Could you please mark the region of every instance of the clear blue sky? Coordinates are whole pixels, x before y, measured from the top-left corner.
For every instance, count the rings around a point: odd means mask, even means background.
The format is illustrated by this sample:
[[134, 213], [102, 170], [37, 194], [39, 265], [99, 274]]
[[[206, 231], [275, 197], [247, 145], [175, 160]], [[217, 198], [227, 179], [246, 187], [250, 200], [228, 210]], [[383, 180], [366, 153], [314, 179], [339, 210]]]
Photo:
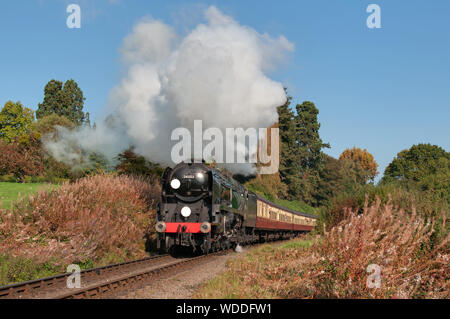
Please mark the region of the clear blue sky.
[[[43, 97], [43, 86], [52, 78], [63, 80], [73, 78], [78, 82], [86, 97], [85, 107], [95, 121], [106, 103], [110, 90], [121, 79], [122, 71], [118, 51], [123, 39], [132, 29], [135, 23], [147, 15], [175, 26], [180, 34], [201, 21], [201, 10], [211, 5], [261, 33], [266, 32], [274, 36], [282, 35], [295, 44], [295, 51], [281, 69], [270, 76], [286, 85], [295, 102], [310, 100], [320, 109], [321, 137], [333, 147], [326, 152], [336, 157], [346, 148], [355, 146], [368, 149], [379, 163], [381, 172], [398, 152], [417, 143], [433, 143], [450, 150], [450, 0], [368, 1], [363, 0], [267, 1], [177, 1], [99, 0], [93, 1], [19, 0], [2, 2], [0, 6], [0, 105], [9, 100], [20, 100], [25, 106], [35, 109]], [[78, 3], [82, 10], [82, 28], [78, 30], [66, 28], [66, 8], [69, 3]], [[381, 6], [382, 29], [371, 29], [366, 28], [366, 8], [371, 2]]]

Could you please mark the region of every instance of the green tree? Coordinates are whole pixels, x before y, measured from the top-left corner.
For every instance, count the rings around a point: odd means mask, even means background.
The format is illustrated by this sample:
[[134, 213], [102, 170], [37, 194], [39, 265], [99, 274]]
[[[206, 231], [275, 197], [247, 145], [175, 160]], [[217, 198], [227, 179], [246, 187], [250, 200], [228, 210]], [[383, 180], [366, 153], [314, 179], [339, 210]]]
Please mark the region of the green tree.
[[353, 195], [358, 190], [362, 188], [365, 183], [365, 176], [367, 175], [367, 171], [361, 166], [359, 162], [351, 160], [343, 159], [338, 160], [328, 155], [323, 154], [323, 163], [321, 168], [319, 171], [319, 178], [317, 188], [313, 195], [317, 204], [320, 205], [325, 205], [335, 198], [341, 195]]
[[319, 172], [319, 178], [317, 191], [315, 192], [314, 196], [319, 205], [325, 204], [332, 198], [343, 192], [345, 187], [344, 184], [344, 175], [342, 171], [342, 166], [341, 162], [332, 157], [325, 154], [323, 158], [323, 164], [322, 168]]
[[0, 138], [6, 142], [10, 143], [18, 139], [19, 142], [27, 142], [29, 138], [31, 132], [33, 128], [34, 114], [33, 110], [22, 106], [22, 105], [19, 101], [15, 103], [9, 100], [4, 106], [0, 112]]
[[70, 112], [66, 117], [74, 123], [78, 125], [83, 124], [86, 118], [83, 110], [84, 102], [85, 98], [84, 98], [82, 90], [79, 88], [77, 83], [72, 79], [65, 82], [63, 89], [64, 105], [67, 105]]
[[279, 119], [278, 125], [280, 130], [280, 179], [288, 186], [287, 195], [287, 199], [300, 199], [310, 204], [317, 204], [314, 195], [318, 187], [320, 178], [319, 173], [323, 159], [322, 149], [330, 145], [323, 142], [319, 135], [318, 110], [312, 102], [306, 101], [296, 106], [297, 115], [294, 113], [290, 105], [292, 99], [289, 95], [285, 104], [277, 108]]
[[295, 161], [295, 149], [296, 145], [295, 134], [295, 129], [294, 114], [290, 107], [292, 97], [287, 96], [287, 100], [285, 104], [280, 106], [277, 108], [278, 116], [278, 124], [280, 139], [280, 168], [279, 168], [281, 180], [287, 184], [291, 184], [290, 178], [294, 173], [295, 169], [294, 165]]
[[319, 134], [320, 125], [318, 118], [319, 111], [312, 102], [306, 101], [301, 104], [296, 105], [296, 114], [294, 117], [294, 127], [295, 144], [292, 149], [294, 158], [293, 161], [293, 167], [294, 171], [290, 178], [289, 192], [293, 198], [297, 199], [299, 198], [309, 204], [314, 205], [318, 204], [314, 197], [319, 185], [320, 177], [319, 172], [322, 166], [323, 156], [322, 149], [330, 146], [322, 141]]
[[158, 178], [163, 174], [163, 168], [158, 164], [152, 163], [143, 157], [136, 154], [133, 147], [119, 154], [117, 158], [119, 162], [115, 168], [119, 174], [130, 175], [140, 175], [153, 177]]
[[52, 79], [46, 85], [44, 89], [44, 98], [43, 102], [38, 104], [38, 108], [36, 112], [36, 118], [39, 119], [52, 114], [63, 115], [64, 108], [62, 106], [62, 94], [63, 82]]
[[297, 149], [297, 158], [296, 162], [302, 172], [308, 169], [319, 170], [322, 159], [322, 149], [331, 147], [328, 143], [324, 143], [320, 137], [319, 133], [320, 125], [318, 118], [319, 111], [312, 102], [306, 101], [301, 104], [296, 106], [297, 114], [295, 118]]
[[387, 183], [393, 180], [399, 181], [404, 184], [412, 184], [423, 190], [433, 190], [443, 195], [450, 201], [450, 153], [446, 151], [442, 148], [436, 145], [426, 144], [418, 144], [412, 146], [410, 149], [399, 152], [396, 158], [389, 164], [385, 170], [382, 183]]
[[89, 163], [91, 167], [91, 172], [95, 173], [99, 173], [106, 172], [110, 170], [110, 164], [106, 156], [100, 153], [95, 152], [91, 152], [89, 155]]
[[84, 101], [85, 99], [82, 91], [72, 78], [64, 83], [53, 79], [47, 83], [44, 89], [44, 99], [42, 103], [39, 103], [36, 113], [36, 117], [39, 119], [52, 114], [56, 114], [65, 117], [78, 126], [83, 124], [86, 116], [83, 111]]
[[37, 131], [42, 135], [55, 131], [55, 126], [61, 126], [65, 127], [69, 129], [73, 129], [75, 127], [74, 123], [73, 123], [64, 116], [62, 116], [58, 115], [54, 113], [49, 115], [48, 115], [39, 119], [36, 124], [36, 131]]

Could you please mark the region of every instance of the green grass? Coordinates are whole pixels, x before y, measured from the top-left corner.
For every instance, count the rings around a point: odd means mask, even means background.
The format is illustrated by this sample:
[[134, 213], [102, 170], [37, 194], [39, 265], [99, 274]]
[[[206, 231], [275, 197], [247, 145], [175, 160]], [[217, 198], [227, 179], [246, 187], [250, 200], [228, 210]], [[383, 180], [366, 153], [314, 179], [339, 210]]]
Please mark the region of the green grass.
[[43, 264], [36, 264], [30, 259], [24, 258], [19, 256], [15, 257], [7, 256], [0, 254], [0, 286], [42, 278], [59, 274], [65, 272], [65, 268], [61, 266], [57, 266], [50, 260]]
[[318, 211], [316, 209], [301, 201], [296, 200], [292, 201], [279, 199], [277, 199], [273, 201], [273, 202], [279, 205], [296, 211], [310, 214], [314, 215], [318, 215]]
[[267, 199], [283, 207], [294, 210], [300, 212], [306, 213], [318, 216], [319, 214], [319, 210], [312, 207], [300, 200], [292, 200], [294, 201], [280, 199], [276, 199], [264, 186], [254, 182], [248, 182], [243, 185], [251, 191], [262, 197]]
[[294, 240], [280, 246], [280, 249], [288, 249], [305, 248], [309, 248], [313, 243], [313, 241], [311, 240], [304, 240], [296, 241], [298, 240]]
[[20, 183], [0, 182], [0, 208], [7, 209], [11, 208], [11, 204], [18, 199], [35, 193], [39, 190], [47, 188], [55, 188], [57, 185], [38, 183]]

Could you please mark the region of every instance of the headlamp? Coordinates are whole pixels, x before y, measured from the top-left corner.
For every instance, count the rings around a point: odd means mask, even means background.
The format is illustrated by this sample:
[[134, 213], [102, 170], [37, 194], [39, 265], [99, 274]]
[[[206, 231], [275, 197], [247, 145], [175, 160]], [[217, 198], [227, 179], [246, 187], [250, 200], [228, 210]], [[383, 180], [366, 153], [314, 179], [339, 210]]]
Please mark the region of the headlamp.
[[181, 215], [186, 218], [190, 216], [191, 214], [191, 209], [187, 206], [186, 206], [182, 208], [181, 211]]
[[173, 179], [170, 183], [171, 187], [176, 190], [176, 189], [180, 188], [181, 184], [180, 180], [176, 179]]

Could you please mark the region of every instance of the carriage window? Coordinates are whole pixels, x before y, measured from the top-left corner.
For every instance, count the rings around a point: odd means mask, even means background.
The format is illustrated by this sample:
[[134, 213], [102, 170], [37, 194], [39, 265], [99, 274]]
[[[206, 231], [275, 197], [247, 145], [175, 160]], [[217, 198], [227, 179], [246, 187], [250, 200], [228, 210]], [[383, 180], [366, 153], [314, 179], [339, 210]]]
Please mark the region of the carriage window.
[[275, 220], [279, 219], [278, 218], [278, 217], [277, 213], [271, 210], [269, 211], [270, 219]]

